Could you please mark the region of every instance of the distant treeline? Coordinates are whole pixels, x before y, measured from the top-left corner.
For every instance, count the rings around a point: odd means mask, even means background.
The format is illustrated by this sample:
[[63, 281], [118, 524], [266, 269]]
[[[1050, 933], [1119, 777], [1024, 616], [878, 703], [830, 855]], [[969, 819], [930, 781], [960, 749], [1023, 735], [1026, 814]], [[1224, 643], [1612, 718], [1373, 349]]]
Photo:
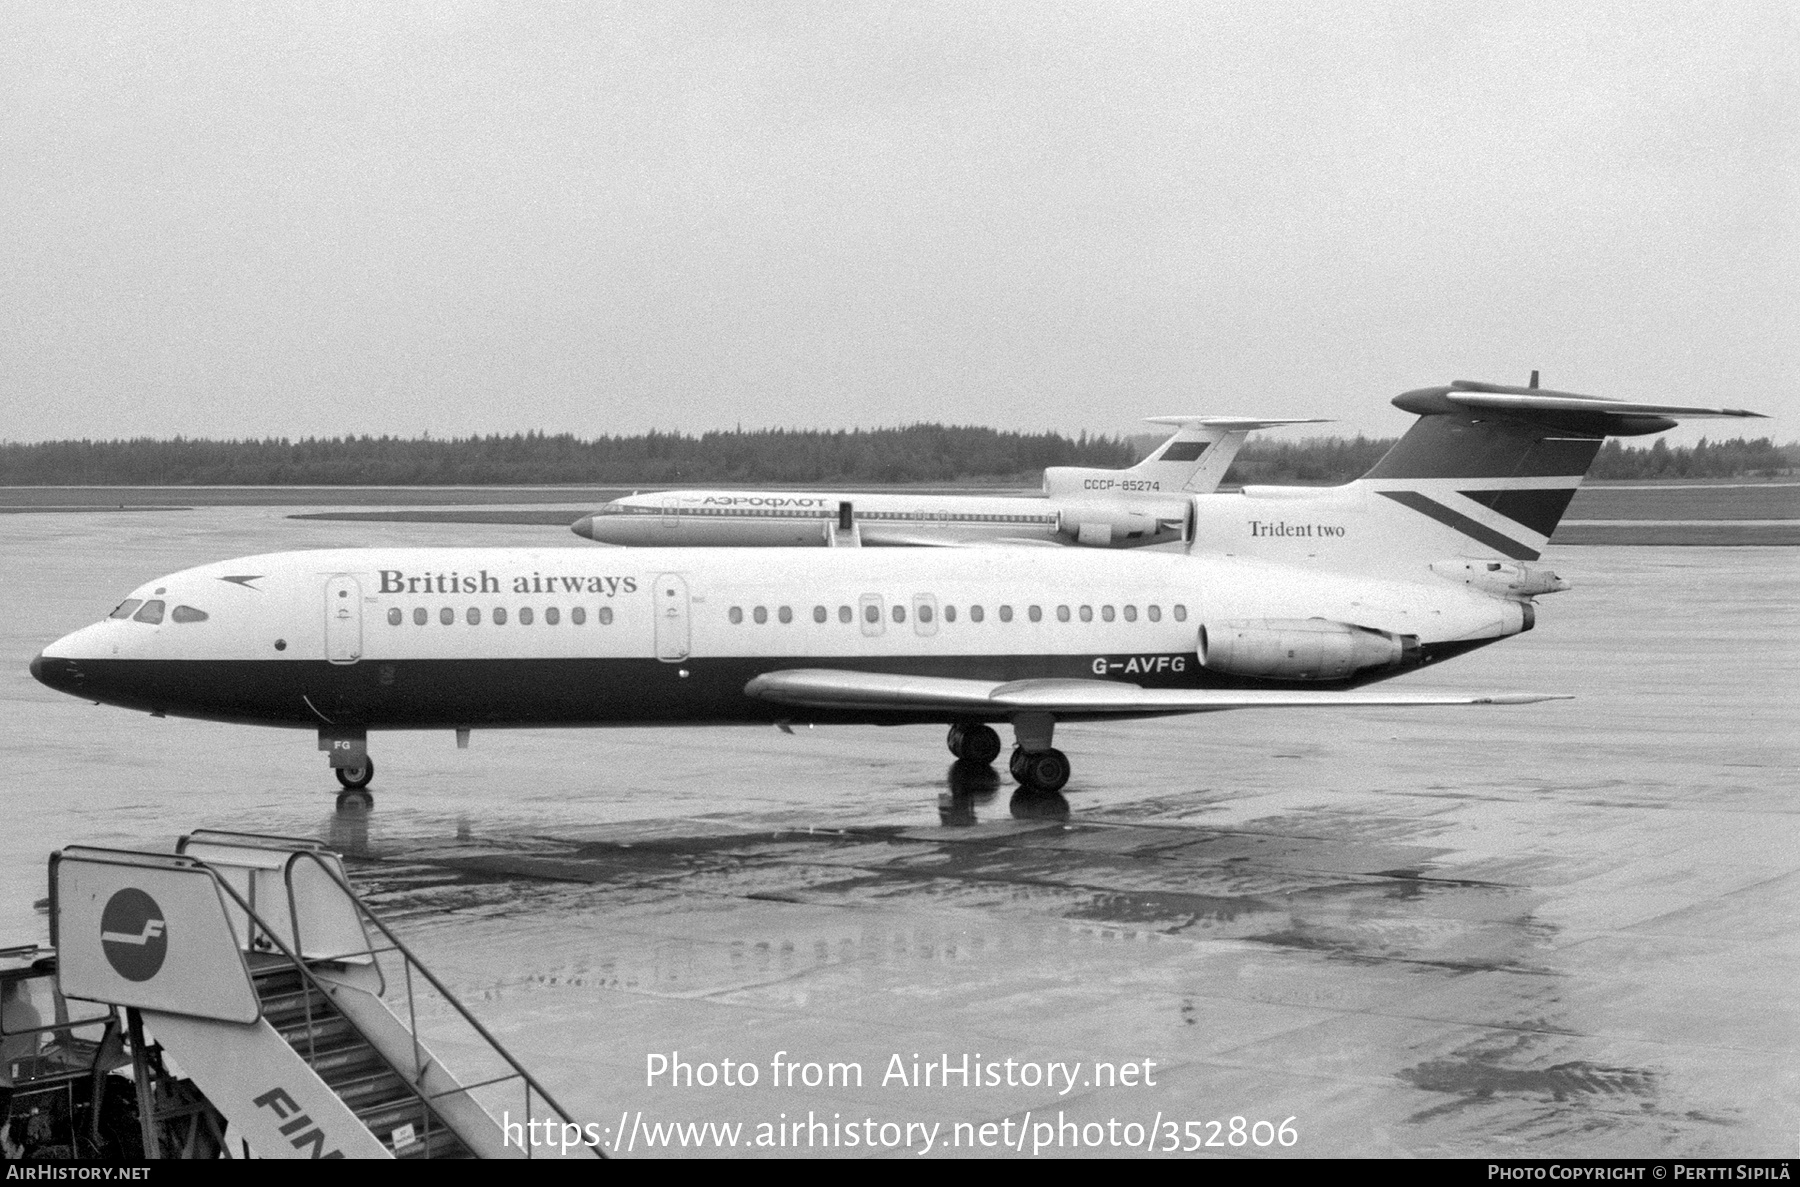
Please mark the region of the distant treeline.
[[[372, 437], [243, 440], [151, 439], [0, 444], [0, 485], [454, 485], [736, 483], [900, 483], [1005, 480], [1034, 484], [1045, 466], [1127, 467], [1160, 439], [1020, 433], [973, 427], [916, 425], [891, 429], [844, 431], [756, 430], [583, 439], [538, 433], [451, 439]], [[1660, 440], [1646, 446], [1607, 441], [1589, 475], [1606, 479], [1719, 478], [1786, 474], [1800, 464], [1800, 443], [1780, 447], [1764, 438], [1670, 447]], [[1251, 439], [1225, 476], [1228, 484], [1335, 484], [1365, 474], [1395, 442], [1395, 438]]]
[[707, 432], [697, 436], [663, 432], [583, 440], [571, 435], [534, 433], [449, 439], [373, 437], [241, 440], [147, 439], [0, 444], [0, 485], [407, 485], [749, 483], [899, 483], [995, 479], [1035, 480], [1043, 467], [1060, 465], [1129, 466], [1137, 453], [1124, 437], [1008, 432], [985, 428], [920, 424], [900, 428], [846, 431], [763, 430]]
[[[1800, 463], [1800, 442], [1778, 447], [1770, 437], [1752, 440], [1731, 439], [1714, 442], [1703, 438], [1696, 445], [1671, 447], [1659, 439], [1648, 445], [1626, 445], [1616, 438], [1606, 441], [1587, 476], [1597, 479], [1709, 479], [1739, 477], [1771, 477], [1791, 473]], [[1224, 479], [1229, 484], [1335, 484], [1349, 481], [1367, 472], [1398, 439], [1357, 437], [1353, 439], [1319, 437], [1290, 441], [1250, 439]]]

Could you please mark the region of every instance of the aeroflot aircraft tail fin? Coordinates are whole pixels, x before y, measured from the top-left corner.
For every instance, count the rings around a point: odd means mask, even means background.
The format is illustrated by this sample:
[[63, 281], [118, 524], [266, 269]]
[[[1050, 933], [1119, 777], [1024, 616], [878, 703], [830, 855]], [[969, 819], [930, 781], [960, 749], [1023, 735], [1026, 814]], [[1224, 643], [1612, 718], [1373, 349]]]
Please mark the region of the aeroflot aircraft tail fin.
[[1262, 419], [1230, 417], [1157, 417], [1147, 419], [1152, 423], [1177, 427], [1177, 432], [1143, 460], [1123, 473], [1130, 478], [1155, 480], [1160, 490], [1210, 493], [1216, 489], [1250, 432], [1258, 429], [1293, 424], [1327, 423], [1321, 419], [1301, 418]]
[[1745, 410], [1631, 403], [1528, 387], [1512, 387], [1458, 380], [1447, 386], [1408, 391], [1391, 402], [1421, 418], [1356, 485], [1419, 514], [1419, 527], [1429, 520], [1454, 539], [1458, 553], [1498, 554], [1517, 560], [1537, 559], [1606, 438], [1661, 432], [1690, 417], [1759, 417]]

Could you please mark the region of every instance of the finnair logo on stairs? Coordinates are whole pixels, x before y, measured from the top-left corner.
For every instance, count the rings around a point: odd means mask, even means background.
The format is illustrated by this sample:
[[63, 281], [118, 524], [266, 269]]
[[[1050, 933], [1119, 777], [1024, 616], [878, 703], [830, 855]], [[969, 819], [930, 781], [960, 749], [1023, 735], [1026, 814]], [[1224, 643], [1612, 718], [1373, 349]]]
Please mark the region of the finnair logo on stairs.
[[144, 982], [155, 976], [163, 965], [167, 952], [167, 924], [158, 904], [146, 892], [130, 887], [117, 891], [108, 902], [101, 919], [101, 937], [103, 951], [113, 969], [129, 981]]

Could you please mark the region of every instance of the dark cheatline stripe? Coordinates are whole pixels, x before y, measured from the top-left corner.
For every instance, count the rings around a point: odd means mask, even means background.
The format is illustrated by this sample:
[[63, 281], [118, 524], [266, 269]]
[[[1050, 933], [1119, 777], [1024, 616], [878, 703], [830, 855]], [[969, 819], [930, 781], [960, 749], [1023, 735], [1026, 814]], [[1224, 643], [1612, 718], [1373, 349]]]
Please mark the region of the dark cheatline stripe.
[[1207, 443], [1202, 441], [1178, 441], [1170, 444], [1156, 460], [1160, 462], [1191, 462], [1199, 459], [1207, 448]]
[[1527, 490], [1458, 491], [1458, 493], [1495, 511], [1546, 537], [1551, 536], [1576, 492], [1574, 487]]
[[1418, 492], [1412, 491], [1378, 491], [1378, 493], [1466, 535], [1512, 559], [1536, 560], [1540, 553]]

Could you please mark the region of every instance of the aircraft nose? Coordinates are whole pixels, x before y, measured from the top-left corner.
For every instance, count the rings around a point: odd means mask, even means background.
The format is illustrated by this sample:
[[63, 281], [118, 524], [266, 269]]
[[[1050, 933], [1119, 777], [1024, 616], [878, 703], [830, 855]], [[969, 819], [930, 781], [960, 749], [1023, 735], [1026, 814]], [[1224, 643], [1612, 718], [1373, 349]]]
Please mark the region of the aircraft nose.
[[594, 517], [590, 515], [580, 518], [571, 525], [571, 531], [580, 536], [590, 539], [594, 539]]
[[40, 653], [30, 662], [29, 669], [31, 676], [43, 684], [59, 691], [73, 693], [79, 692], [85, 678], [76, 661], [59, 657], [51, 657]]

